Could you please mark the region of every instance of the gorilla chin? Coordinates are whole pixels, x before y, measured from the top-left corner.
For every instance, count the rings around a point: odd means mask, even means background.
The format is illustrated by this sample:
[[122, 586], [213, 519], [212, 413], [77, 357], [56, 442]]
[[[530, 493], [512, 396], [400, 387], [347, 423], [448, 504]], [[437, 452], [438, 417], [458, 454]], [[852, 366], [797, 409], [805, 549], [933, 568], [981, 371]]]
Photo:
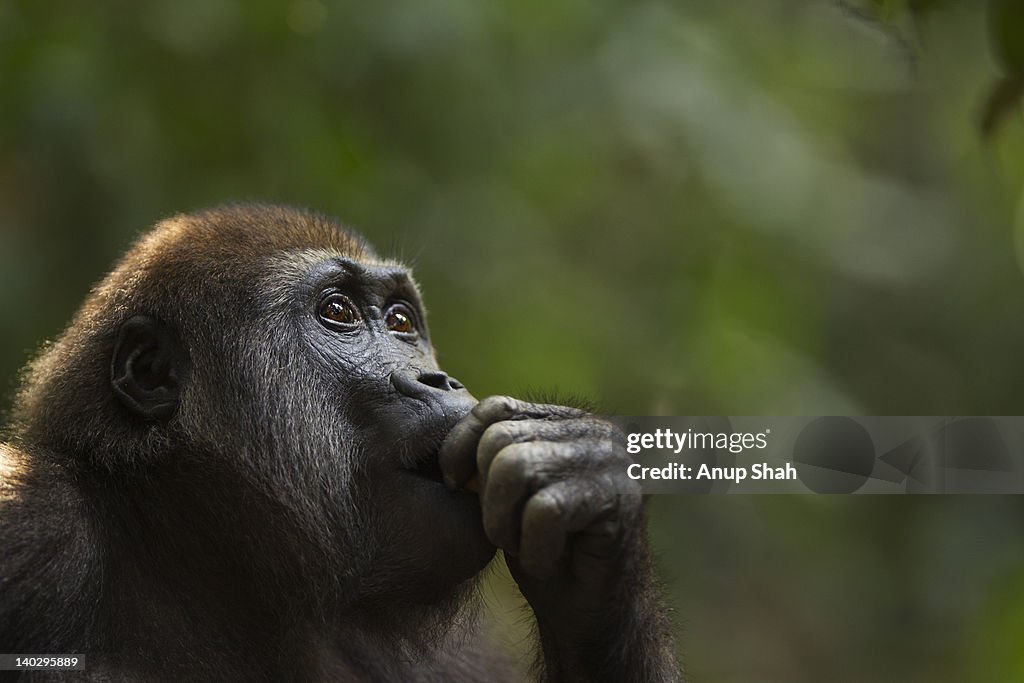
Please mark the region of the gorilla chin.
[[479, 495], [465, 490], [451, 490], [444, 484], [435, 449], [415, 469], [391, 468], [388, 475], [370, 476], [371, 488], [367, 498], [374, 502], [374, 512], [381, 521], [374, 525], [389, 541], [384, 544], [377, 563], [402, 568], [394, 574], [401, 579], [386, 588], [391, 596], [414, 600], [433, 599], [476, 577], [493, 558], [496, 548], [484, 532]]
[[430, 599], [441, 596], [463, 583], [475, 579], [494, 556], [496, 548], [489, 540], [484, 531], [479, 500], [476, 494], [462, 491], [451, 492], [442, 484], [408, 474], [401, 501], [388, 511], [391, 522], [382, 522], [383, 530], [392, 541], [389, 545], [396, 556], [383, 564], [404, 568], [398, 573], [402, 580], [389, 587], [391, 595], [415, 600]]

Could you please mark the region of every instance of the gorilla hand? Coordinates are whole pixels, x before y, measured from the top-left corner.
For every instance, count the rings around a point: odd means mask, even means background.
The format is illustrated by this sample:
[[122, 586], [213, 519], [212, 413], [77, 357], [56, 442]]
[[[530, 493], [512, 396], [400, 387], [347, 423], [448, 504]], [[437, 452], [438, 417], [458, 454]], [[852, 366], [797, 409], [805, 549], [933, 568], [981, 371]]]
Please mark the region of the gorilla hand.
[[651, 670], [648, 649], [663, 641], [660, 610], [650, 608], [656, 594], [650, 572], [644, 529], [645, 521], [639, 487], [626, 473], [630, 461], [622, 432], [609, 423], [574, 408], [529, 403], [506, 397], [490, 397], [478, 404], [451, 432], [441, 448], [440, 463], [449, 487], [458, 488], [478, 476], [484, 527], [491, 542], [503, 549], [510, 571], [536, 614], [549, 678], [557, 680], [579, 677], [589, 680], [621, 671], [627, 680]]

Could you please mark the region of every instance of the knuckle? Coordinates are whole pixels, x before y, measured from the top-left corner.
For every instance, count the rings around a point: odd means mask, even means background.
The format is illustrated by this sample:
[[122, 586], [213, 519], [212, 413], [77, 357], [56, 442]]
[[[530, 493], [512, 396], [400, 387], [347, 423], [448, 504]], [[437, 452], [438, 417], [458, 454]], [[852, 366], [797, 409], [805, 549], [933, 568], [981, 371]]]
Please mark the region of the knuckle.
[[592, 471], [604, 469], [622, 464], [618, 451], [607, 441], [585, 437], [563, 444], [563, 458], [575, 468], [584, 471]]
[[490, 468], [489, 479], [505, 481], [525, 478], [529, 470], [529, 464], [525, 450], [511, 446], [500, 450], [492, 462]]
[[617, 444], [611, 444], [607, 456], [607, 462], [609, 466], [620, 468], [624, 471], [635, 462], [634, 458], [622, 447]]
[[552, 520], [561, 517], [565, 509], [565, 502], [562, 497], [550, 488], [540, 489], [534, 496], [529, 503], [531, 515], [538, 521]]
[[626, 438], [622, 431], [612, 423], [604, 419], [592, 416], [585, 419], [594, 437], [612, 444], [616, 444], [621, 443], [624, 448], [626, 444]]
[[486, 424], [506, 420], [517, 419], [524, 411], [524, 404], [519, 400], [509, 396], [491, 396], [484, 399], [472, 409], [472, 413], [477, 419]]
[[605, 427], [607, 438], [618, 447], [625, 451], [627, 440], [625, 433], [617, 425], [605, 420], [601, 420]]
[[507, 422], [498, 422], [486, 428], [481, 437], [479, 444], [479, 449], [486, 452], [495, 453], [515, 442], [515, 432]]
[[626, 450], [625, 443], [619, 443], [613, 440], [603, 439], [601, 443], [602, 462], [608, 467], [620, 469], [624, 472], [628, 466], [635, 461]]
[[621, 497], [624, 501], [628, 502], [633, 499], [638, 503], [641, 501], [641, 487], [639, 482], [629, 477], [625, 469], [620, 469], [616, 468], [605, 472], [599, 479], [600, 485], [609, 491]]

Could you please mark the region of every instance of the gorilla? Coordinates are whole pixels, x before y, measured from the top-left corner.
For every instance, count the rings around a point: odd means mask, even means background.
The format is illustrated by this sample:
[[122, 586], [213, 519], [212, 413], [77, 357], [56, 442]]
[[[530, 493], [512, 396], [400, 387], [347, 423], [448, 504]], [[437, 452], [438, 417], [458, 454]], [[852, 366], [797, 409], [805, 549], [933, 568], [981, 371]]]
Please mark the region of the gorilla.
[[[362, 238], [329, 217], [289, 207], [245, 203], [169, 218], [141, 237], [87, 298], [68, 328], [25, 369], [0, 454], [0, 653], [82, 655], [86, 667], [79, 672], [20, 671], [21, 680], [162, 681], [521, 681], [528, 673], [547, 681], [679, 681], [667, 613], [651, 568], [641, 496], [625, 470], [629, 461], [621, 431], [581, 409], [494, 396], [479, 401], [437, 365], [418, 289], [406, 267], [378, 256]], [[477, 580], [499, 548], [536, 620], [536, 662], [522, 664], [496, 644], [485, 624]]]

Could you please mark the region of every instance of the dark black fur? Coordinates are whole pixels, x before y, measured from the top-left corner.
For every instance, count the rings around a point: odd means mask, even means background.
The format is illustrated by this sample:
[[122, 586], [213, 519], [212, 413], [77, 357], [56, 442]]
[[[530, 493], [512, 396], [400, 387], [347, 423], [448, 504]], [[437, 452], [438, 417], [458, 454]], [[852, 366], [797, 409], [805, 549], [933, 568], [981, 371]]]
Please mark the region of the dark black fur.
[[[90, 295], [70, 325], [26, 370], [5, 445], [0, 448], [0, 653], [83, 653], [89, 680], [298, 680], [517, 680], [524, 672], [495, 653], [477, 616], [476, 579], [495, 551], [493, 528], [484, 529], [478, 495], [446, 488], [440, 481], [438, 450], [446, 475], [471, 468], [481, 431], [501, 420], [566, 420], [564, 429], [536, 439], [537, 457], [549, 458], [553, 434], [564, 434], [569, 447], [557, 452], [584, 455], [604, 428], [576, 410], [516, 402], [490, 414], [458, 384], [438, 370], [417, 291], [401, 266], [379, 258], [363, 240], [324, 216], [282, 207], [245, 204], [169, 219], [144, 236]], [[602, 526], [601, 563], [577, 576], [537, 577], [506, 556], [539, 620], [541, 674], [553, 680], [672, 680], [677, 675], [662, 609], [649, 568], [638, 494], [630, 488], [610, 507], [592, 512]], [[609, 472], [619, 452], [584, 460], [573, 456], [554, 468], [570, 492], [594, 490], [571, 482]], [[350, 327], [318, 317], [328, 296], [348, 296], [363, 318]], [[480, 475], [484, 507], [504, 503], [496, 491], [518, 483]], [[396, 332], [386, 313], [398, 304], [415, 319], [418, 333]], [[49, 680], [61, 674], [32, 673], [24, 680]], [[585, 504], [581, 493], [566, 504]]]

